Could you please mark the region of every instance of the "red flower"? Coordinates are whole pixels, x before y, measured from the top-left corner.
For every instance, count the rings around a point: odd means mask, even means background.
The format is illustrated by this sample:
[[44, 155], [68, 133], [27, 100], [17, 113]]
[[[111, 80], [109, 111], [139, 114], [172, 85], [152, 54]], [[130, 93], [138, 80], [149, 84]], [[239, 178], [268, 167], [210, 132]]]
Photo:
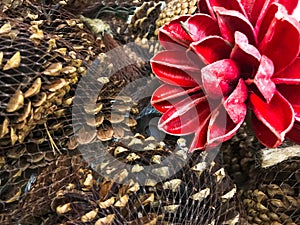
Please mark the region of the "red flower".
[[281, 144], [284, 139], [289, 137], [296, 142], [300, 142], [300, 26], [298, 21], [291, 15], [298, 4], [298, 0], [239, 0], [199, 0], [200, 14], [181, 16], [166, 24], [159, 31], [159, 39], [165, 50], [153, 57], [151, 61], [152, 70], [163, 83], [154, 93], [151, 101], [153, 106], [163, 114], [159, 122], [159, 127], [166, 132], [176, 135], [196, 134], [189, 150], [201, 149], [218, 144], [231, 138], [243, 123], [248, 111], [251, 118], [253, 130], [260, 141], [267, 147], [275, 147]]

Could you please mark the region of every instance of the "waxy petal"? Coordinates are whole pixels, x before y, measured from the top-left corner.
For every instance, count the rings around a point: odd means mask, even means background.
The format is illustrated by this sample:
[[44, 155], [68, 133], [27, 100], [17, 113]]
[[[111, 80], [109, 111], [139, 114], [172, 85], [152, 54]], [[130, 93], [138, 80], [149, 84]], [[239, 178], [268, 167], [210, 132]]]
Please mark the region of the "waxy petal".
[[178, 86], [187, 87], [193, 87], [198, 86], [201, 81], [200, 74], [201, 76], [201, 70], [193, 65], [190, 60], [186, 57], [186, 53], [182, 51], [171, 51], [167, 50], [161, 52], [154, 56], [151, 60], [152, 71], [156, 74], [159, 79], [169, 84]]
[[230, 118], [227, 113], [225, 109], [221, 104], [220, 107], [213, 111], [210, 120], [208, 128], [207, 143], [209, 145], [214, 145], [219, 144], [232, 138], [239, 128], [243, 122], [244, 120], [239, 121], [238, 123], [234, 123]]
[[237, 0], [225, 0], [227, 1], [221, 0], [200, 0], [198, 3], [198, 7], [200, 10], [200, 12], [206, 13], [210, 13], [210, 14], [214, 19], [215, 17], [214, 8], [215, 6], [220, 7], [226, 8], [228, 10], [234, 10], [239, 12], [245, 15], [245, 11], [241, 3]]
[[163, 27], [159, 28], [158, 38], [162, 46], [166, 49], [174, 50], [175, 49], [182, 49], [184, 46], [186, 49], [193, 40], [192, 39], [184, 29], [182, 25], [182, 23], [186, 21], [186, 20], [192, 16], [188, 15], [185, 15], [177, 18], [164, 25]]
[[300, 144], [300, 123], [299, 121], [295, 121], [293, 128], [286, 134], [286, 137], [294, 142], [298, 144]]
[[159, 121], [158, 127], [167, 133], [177, 135], [184, 135], [194, 133], [201, 125], [210, 114], [210, 108], [207, 99], [203, 93], [202, 94], [194, 95], [189, 98], [184, 99], [183, 101], [179, 102], [163, 114]]
[[238, 67], [234, 61], [230, 59], [224, 59], [208, 65], [201, 70], [202, 80], [203, 87], [209, 98], [219, 98], [225, 96], [227, 96], [232, 90], [236, 84], [238, 80], [239, 74], [240, 72]]
[[247, 36], [248, 39], [250, 44], [255, 45], [256, 43], [256, 38], [254, 33], [254, 29], [252, 25], [245, 16], [237, 11], [231, 10], [227, 10], [224, 8], [219, 7], [215, 7], [216, 12], [217, 16], [217, 19], [223, 38], [229, 41], [230, 43], [234, 44], [234, 32], [239, 31]]
[[234, 90], [230, 95], [229, 97], [225, 98], [224, 105], [224, 107], [232, 121], [236, 124], [237, 124], [244, 120], [247, 112], [247, 107], [245, 103], [246, 100], [248, 96], [247, 89], [245, 82], [241, 79], [240, 79], [238, 84]]
[[300, 57], [297, 57], [292, 64], [289, 65], [286, 69], [281, 72], [277, 73], [273, 76], [272, 81], [276, 84], [282, 84], [280, 83], [287, 84], [300, 84]]
[[251, 16], [250, 20], [252, 23], [253, 18], [257, 19], [256, 26], [257, 27], [261, 26], [262, 20], [264, 20], [269, 11], [273, 4], [274, 5], [279, 5], [283, 7], [286, 11], [288, 14], [293, 14], [291, 13], [295, 10], [298, 3], [298, 0], [256, 0], [255, 4], [256, 6]]
[[212, 35], [220, 35], [220, 31], [217, 22], [209, 16], [205, 14], [196, 14], [192, 16], [184, 23], [185, 28], [188, 32], [188, 33], [195, 43], [196, 42], [202, 40], [202, 39]]
[[189, 149], [189, 152], [192, 152], [196, 150], [204, 150], [207, 146], [207, 136], [209, 121], [210, 117], [207, 117], [205, 121], [199, 126], [195, 133], [195, 135]]
[[[259, 65], [261, 57], [261, 55], [258, 50], [255, 46], [249, 44], [248, 39], [246, 35], [238, 31], [236, 31], [234, 35], [235, 39], [235, 45], [231, 53], [230, 58], [234, 60], [239, 63], [242, 71], [246, 71], [245, 75], [246, 74], [251, 77], [254, 75], [248, 72], [250, 71], [256, 71]], [[242, 77], [245, 79], [250, 78], [248, 77]]]
[[159, 111], [159, 112], [164, 113], [174, 105], [178, 102], [182, 101], [185, 98], [189, 97], [189, 95], [199, 91], [201, 90], [200, 86], [197, 86], [193, 88], [188, 89], [176, 86], [168, 85], [169, 84], [164, 84], [155, 90], [155, 91], [152, 96], [151, 101], [152, 106]]
[[264, 37], [261, 43], [259, 43], [259, 48], [261, 53], [269, 57], [272, 61], [274, 65], [275, 73], [276, 73], [284, 69], [295, 60], [295, 59], [299, 54], [300, 48], [299, 44], [300, 40], [300, 26], [298, 22], [292, 17], [280, 11], [278, 11], [275, 16], [270, 25], [267, 32]]
[[271, 79], [271, 78], [273, 75], [274, 71], [274, 67], [272, 61], [267, 57], [263, 55], [261, 59], [261, 63], [254, 78], [254, 82], [256, 86], [267, 102], [268, 103], [269, 103], [273, 96], [276, 90], [276, 87], [274, 83]]
[[265, 14], [267, 9], [269, 8], [272, 3], [278, 3], [282, 5], [287, 9], [289, 14], [291, 14], [297, 6], [298, 0], [240, 0], [240, 1], [244, 8], [249, 19], [254, 26], [259, 18], [263, 17]]
[[294, 113], [293, 109], [291, 105], [279, 92], [275, 92], [274, 96], [268, 104], [255, 94], [251, 92], [249, 98], [251, 107], [253, 112], [252, 117], [252, 122], [254, 131], [261, 143], [268, 147], [276, 147], [280, 145], [284, 139], [286, 134], [292, 127], [294, 123]]
[[283, 95], [292, 106], [295, 112], [295, 117], [300, 118], [300, 84], [296, 85], [284, 84], [278, 84], [280, 85], [276, 85], [276, 89]]
[[193, 42], [190, 46], [190, 47], [205, 64], [209, 64], [217, 61], [222, 59], [229, 58], [230, 53], [232, 48], [231, 47], [224, 39], [218, 36], [210, 36], [198, 42]]

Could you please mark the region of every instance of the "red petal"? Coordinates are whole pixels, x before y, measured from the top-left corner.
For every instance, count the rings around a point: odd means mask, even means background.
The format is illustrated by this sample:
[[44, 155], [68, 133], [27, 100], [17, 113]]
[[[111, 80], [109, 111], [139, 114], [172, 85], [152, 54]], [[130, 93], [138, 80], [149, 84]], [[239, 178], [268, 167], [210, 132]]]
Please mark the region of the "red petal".
[[224, 106], [229, 116], [234, 123], [237, 124], [244, 120], [247, 112], [247, 107], [245, 103], [246, 100], [248, 96], [247, 89], [246, 85], [242, 79], [240, 79], [238, 84], [235, 89], [230, 95], [230, 96], [226, 98], [224, 102]]
[[292, 17], [288, 15], [283, 13], [282, 11], [278, 11], [275, 16], [270, 25], [262, 41], [259, 45], [260, 51], [271, 59], [274, 65], [275, 73], [283, 69], [293, 62], [298, 55], [300, 50], [299, 44], [300, 40], [300, 26], [298, 22]]
[[184, 15], [177, 18], [164, 25], [164, 26], [159, 29], [158, 37], [161, 44], [165, 49], [173, 50], [177, 49], [181, 49], [182, 47], [183, 45], [186, 49], [193, 40], [191, 38], [184, 29], [181, 22], [185, 22], [188, 18], [192, 17], [188, 15]]
[[182, 51], [171, 51], [167, 50], [161, 52], [156, 55], [151, 59], [151, 63], [152, 69], [159, 79], [169, 84], [178, 86], [187, 87], [194, 87], [199, 85], [201, 72], [199, 68], [195, 67], [186, 56], [186, 53]]
[[189, 98], [187, 98], [180, 102], [176, 104], [162, 115], [159, 122], [158, 127], [163, 130], [167, 133], [177, 135], [184, 135], [194, 133], [203, 123], [210, 114], [210, 109], [206, 98], [202, 92], [202, 94], [194, 95]]
[[207, 144], [210, 145], [215, 145], [230, 139], [231, 138], [232, 138], [239, 128], [243, 122], [243, 120], [239, 121], [237, 124], [232, 121], [226, 112], [226, 111], [223, 106], [220, 106], [220, 107], [213, 111], [211, 117], [208, 128]]
[[207, 146], [207, 136], [209, 120], [209, 117], [207, 117], [207, 119], [200, 125], [202, 126], [198, 128], [196, 132], [193, 140], [190, 146], [189, 151], [190, 152], [192, 152], [196, 150], [204, 150]]
[[191, 48], [205, 64], [210, 64], [217, 61], [222, 59], [229, 58], [232, 47], [222, 38], [218, 36], [210, 36], [198, 42], [193, 42], [190, 46]]
[[273, 76], [272, 81], [276, 84], [284, 83], [287, 84], [300, 84], [300, 57], [297, 57], [293, 63], [289, 65], [286, 69], [281, 72], [278, 73]]
[[294, 112], [290, 103], [277, 91], [276, 91], [273, 97], [268, 104], [252, 92], [249, 97], [250, 101], [250, 105], [253, 112], [252, 117], [252, 122], [254, 131], [259, 140], [267, 147], [276, 147], [280, 145], [284, 139], [287, 132], [292, 128], [294, 121]]
[[276, 86], [276, 89], [287, 99], [294, 109], [296, 118], [300, 118], [300, 85], [292, 85], [284, 84], [280, 84]]
[[182, 101], [185, 98], [189, 97], [189, 94], [191, 94], [201, 90], [200, 86], [196, 86], [195, 88], [187, 89], [183, 89], [185, 88], [170, 85], [166, 84], [164, 84], [157, 88], [153, 94], [151, 99], [151, 103], [159, 112], [164, 113], [174, 105], [178, 102]]
[[268, 103], [269, 103], [273, 96], [276, 90], [276, 86], [275, 85], [271, 79], [272, 76], [274, 71], [274, 67], [272, 62], [270, 59], [263, 55], [261, 59], [261, 63], [254, 78], [254, 82], [256, 85], [258, 89]]
[[201, 70], [202, 80], [203, 87], [205, 91], [210, 98], [219, 98], [225, 96], [227, 96], [232, 90], [236, 84], [237, 80], [239, 77], [240, 72], [238, 67], [234, 61], [230, 59], [224, 59], [208, 65]]
[[266, 1], [267, 0], [240, 0], [240, 1], [243, 6], [250, 21], [254, 26], [261, 12], [261, 10], [263, 6]]
[[217, 22], [209, 16], [204, 14], [196, 14], [192, 16], [185, 22], [186, 29], [187, 29], [190, 36], [193, 40], [194, 41], [199, 41], [208, 36], [213, 35], [220, 35], [220, 31]]
[[286, 137], [294, 142], [298, 144], [300, 144], [300, 124], [299, 122], [295, 122], [293, 128], [287, 133]]
[[235, 10], [245, 15], [246, 15], [243, 7], [239, 1], [237, 0], [225, 0], [227, 1], [221, 0], [200, 0], [198, 4], [201, 13], [202, 12], [208, 13], [209, 12], [212, 17], [215, 18], [214, 9], [215, 6], [219, 7], [223, 7], [229, 10]]
[[271, 6], [277, 3], [279, 3], [276, 5], [282, 5], [280, 6], [286, 9], [288, 14], [292, 14], [292, 12], [296, 9], [298, 2], [298, 0], [256, 0], [255, 5], [250, 18], [251, 22], [257, 21], [256, 27], [262, 26], [261, 25], [261, 23], [264, 18], [268, 12], [267, 12]]
[[[257, 48], [252, 45], [249, 45], [247, 36], [242, 33], [238, 31], [234, 33], [235, 41], [235, 45], [233, 49], [232, 50], [230, 57], [240, 64], [242, 70], [247, 72], [247, 76], [251, 77], [252, 74], [249, 74], [249, 71], [256, 71], [259, 65], [260, 60], [261, 56]], [[249, 77], [244, 77], [245, 79]]]
[[252, 25], [244, 15], [236, 11], [232, 10], [227, 10], [223, 8], [219, 7], [215, 7], [216, 13], [217, 15], [217, 19], [223, 38], [227, 40], [231, 43], [234, 43], [234, 32], [239, 31], [247, 36], [250, 43], [254, 45], [256, 44], [256, 38], [254, 34], [254, 29]]

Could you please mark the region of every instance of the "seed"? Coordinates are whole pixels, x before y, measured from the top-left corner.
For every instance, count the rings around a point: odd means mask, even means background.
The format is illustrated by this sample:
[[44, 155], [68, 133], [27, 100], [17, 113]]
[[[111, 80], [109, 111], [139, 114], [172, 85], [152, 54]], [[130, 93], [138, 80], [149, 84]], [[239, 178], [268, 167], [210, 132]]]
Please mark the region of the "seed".
[[60, 73], [62, 69], [63, 68], [62, 63], [58, 62], [59, 63], [54, 63], [52, 64], [48, 67], [46, 69], [43, 73], [43, 74], [51, 76], [56, 76], [60, 75]]
[[[67, 85], [70, 83], [68, 82], [64, 79], [61, 78], [57, 80], [54, 80], [51, 84], [47, 85], [44, 86], [45, 89], [50, 91], [51, 92], [55, 92]], [[48, 98], [49, 100], [49, 95]]]
[[17, 52], [9, 59], [5, 65], [4, 64], [3, 71], [5, 71], [11, 69], [18, 68], [20, 66], [21, 60], [21, 55], [19, 50], [18, 52]]

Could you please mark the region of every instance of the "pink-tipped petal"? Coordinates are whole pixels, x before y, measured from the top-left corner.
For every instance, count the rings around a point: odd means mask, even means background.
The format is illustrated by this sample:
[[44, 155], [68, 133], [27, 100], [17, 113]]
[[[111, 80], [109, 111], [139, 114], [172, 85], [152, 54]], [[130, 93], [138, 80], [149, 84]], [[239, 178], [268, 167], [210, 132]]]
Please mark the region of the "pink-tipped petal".
[[294, 110], [295, 114], [295, 117], [300, 118], [300, 84], [296, 85], [284, 84], [280, 84], [276, 86], [276, 88], [289, 102], [292, 106]]
[[287, 133], [286, 137], [294, 142], [298, 144], [300, 144], [300, 122], [296, 121], [294, 124], [293, 128]]
[[[254, 72], [258, 68], [261, 57], [261, 55], [256, 47], [250, 44], [249, 45], [248, 39], [246, 35], [238, 31], [236, 31], [234, 35], [235, 39], [235, 45], [231, 53], [230, 58], [234, 60], [240, 64], [242, 70], [249, 71], [253, 70]], [[244, 77], [245, 79], [248, 77]]]
[[245, 103], [246, 100], [248, 96], [247, 89], [246, 85], [242, 79], [240, 79], [238, 84], [234, 90], [230, 95], [229, 97], [225, 98], [224, 104], [224, 108], [225, 108], [229, 116], [234, 123], [237, 124], [244, 120], [247, 112], [247, 107]]
[[192, 39], [185, 30], [181, 23], [185, 22], [191, 16], [187, 15], [183, 15], [171, 21], [160, 28], [159, 29], [158, 37], [161, 44], [165, 49], [173, 50], [176, 49], [180, 49], [183, 47], [187, 48], [189, 45], [193, 40]]
[[267, 102], [268, 103], [269, 103], [273, 96], [276, 90], [276, 87], [274, 83], [271, 79], [272, 75], [273, 77], [274, 67], [272, 61], [267, 57], [263, 55], [261, 59], [261, 62], [256, 74], [254, 78], [254, 82], [256, 86]]
[[192, 16], [184, 23], [184, 25], [190, 36], [193, 40], [194, 42], [199, 41], [208, 36], [215, 35], [220, 35], [220, 31], [217, 22], [209, 16], [204, 14], [196, 14]]
[[207, 134], [209, 119], [209, 117], [207, 117], [207, 118], [201, 125], [201, 127], [200, 127], [196, 130], [195, 135], [191, 144], [189, 148], [189, 152], [194, 152], [196, 150], [204, 150], [206, 148], [207, 144]]
[[197, 86], [201, 80], [200, 76], [201, 74], [201, 70], [193, 65], [190, 60], [186, 57], [186, 53], [181, 51], [171, 51], [167, 50], [161, 52], [154, 56], [151, 60], [152, 71], [156, 74], [159, 79], [171, 85], [186, 87], [193, 87]]
[[259, 140], [267, 147], [276, 147], [281, 144], [284, 139], [286, 134], [292, 127], [294, 123], [294, 113], [293, 109], [291, 105], [280, 93], [276, 91], [273, 97], [268, 104], [255, 94], [251, 92], [249, 98], [250, 102], [250, 106], [253, 112], [252, 117], [252, 122], [254, 131]]
[[215, 144], [219, 144], [232, 138], [239, 128], [240, 127], [244, 120], [239, 121], [238, 123], [234, 123], [230, 118], [227, 113], [224, 107], [220, 105], [220, 107], [213, 111], [209, 122], [207, 140], [207, 144], [210, 145]]
[[253, 25], [255, 25], [258, 18], [261, 12], [263, 6], [266, 1], [267, 0], [240, 0], [240, 1], [243, 6], [250, 21]]
[[210, 14], [214, 19], [215, 17], [214, 8], [215, 6], [219, 7], [223, 7], [229, 10], [234, 10], [246, 15], [245, 11], [241, 3], [237, 0], [225, 0], [227, 1], [221, 0], [200, 0], [198, 4], [198, 8], [200, 9], [200, 12], [206, 13], [210, 13]]
[[227, 10], [224, 8], [219, 7], [215, 7], [216, 12], [217, 16], [217, 20], [220, 28], [221, 33], [224, 39], [228, 40], [230, 43], [234, 44], [234, 32], [239, 31], [247, 36], [248, 39], [250, 44], [255, 45], [256, 43], [256, 38], [254, 33], [254, 29], [252, 25], [245, 16], [237, 11], [231, 10]]
[[227, 96], [233, 89], [237, 82], [239, 75], [240, 71], [238, 67], [234, 61], [230, 59], [224, 59], [208, 65], [201, 70], [202, 80], [203, 87], [209, 98], [222, 98], [223, 96]]
[[300, 47], [299, 45], [300, 41], [300, 26], [298, 22], [292, 17], [288, 15], [281, 11], [278, 11], [275, 16], [270, 25], [262, 41], [259, 45], [259, 50], [260, 48], [261, 53], [269, 57], [272, 61], [274, 65], [274, 69], [275, 73], [276, 73], [284, 69], [295, 60], [295, 58], [299, 55]]
[[256, 27], [263, 26], [262, 23], [263, 20], [271, 14], [267, 15], [270, 12], [268, 12], [273, 6], [274, 5], [278, 5], [283, 8], [285, 9], [285, 10], [288, 14], [292, 14], [295, 9], [296, 9], [298, 2], [298, 0], [256, 0], [255, 4], [256, 6], [253, 11], [252, 15], [251, 15], [250, 19], [251, 23], [254, 17], [257, 20], [256, 25]]
[[292, 64], [291, 64], [284, 70], [280, 72], [275, 74], [272, 79], [272, 81], [276, 84], [300, 84], [300, 57], [297, 57]]
[[164, 113], [174, 105], [178, 102], [182, 101], [185, 98], [189, 97], [189, 95], [199, 91], [201, 90], [200, 86], [197, 86], [193, 88], [187, 89], [181, 87], [164, 84], [162, 85], [156, 89], [152, 96], [151, 101], [152, 106], [159, 111], [159, 112]]
[[222, 38], [218, 36], [210, 36], [198, 42], [193, 42], [190, 46], [191, 48], [197, 55], [205, 64], [209, 64], [217, 61], [222, 59], [229, 58], [232, 47]]
[[177, 135], [185, 135], [193, 133], [198, 129], [210, 114], [210, 109], [206, 97], [202, 94], [197, 94], [185, 99], [182, 101], [176, 104], [163, 114], [159, 121], [158, 127], [167, 133]]

